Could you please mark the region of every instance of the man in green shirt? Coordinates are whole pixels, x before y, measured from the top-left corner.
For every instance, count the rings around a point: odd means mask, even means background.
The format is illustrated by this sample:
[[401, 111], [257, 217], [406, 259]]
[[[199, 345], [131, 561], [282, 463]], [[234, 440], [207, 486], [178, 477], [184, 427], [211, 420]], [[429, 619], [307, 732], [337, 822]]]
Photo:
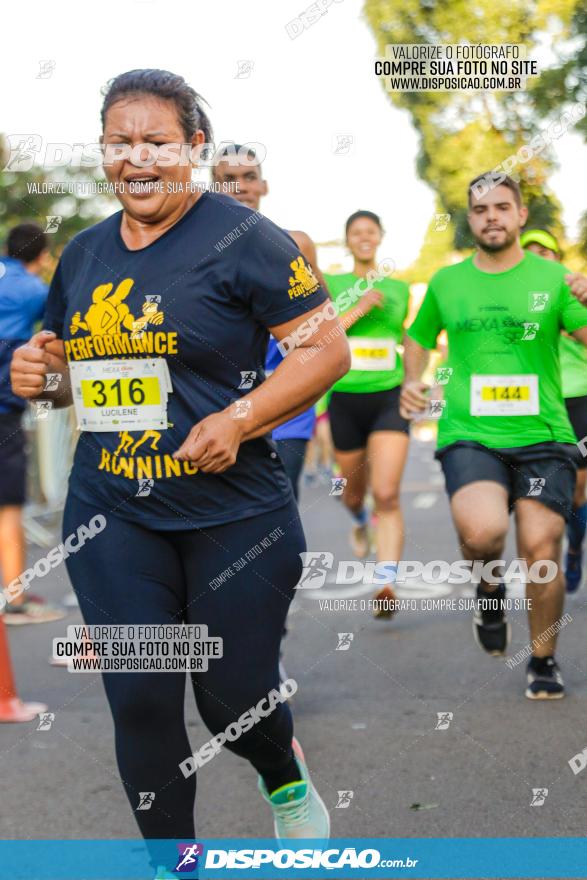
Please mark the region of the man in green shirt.
[[[587, 503], [585, 499], [587, 480], [587, 449], [585, 445], [587, 438], [587, 349], [581, 343], [565, 333], [561, 333], [559, 350], [562, 385], [562, 391], [569, 418], [577, 439], [579, 448], [582, 453], [578, 467], [572, 514], [567, 524], [568, 545], [565, 562], [565, 578], [567, 592], [576, 592], [581, 585], [582, 573], [583, 544], [587, 527]], [[538, 229], [530, 229], [524, 231], [520, 238], [520, 243], [524, 249], [532, 251], [545, 259], [560, 262], [562, 258], [560, 246], [556, 238], [546, 230]]]
[[[559, 340], [561, 328], [587, 346], [587, 310], [574, 298], [585, 294], [585, 278], [569, 275], [564, 267], [522, 250], [518, 237], [527, 217], [517, 182], [488, 173], [472, 180], [468, 191], [470, 228], [477, 246], [475, 254], [454, 266], [443, 268], [433, 276], [424, 300], [406, 340], [402, 410], [406, 416], [425, 411], [429, 403], [421, 377], [441, 330], [447, 330], [448, 358], [444, 372], [444, 397], [440, 411], [437, 455], [443, 468], [454, 521], [465, 558], [489, 562], [501, 558], [509, 525], [508, 512], [515, 511], [518, 553], [528, 565], [529, 622], [533, 653], [528, 665], [526, 696], [531, 699], [556, 699], [564, 696], [564, 686], [554, 655], [557, 626], [563, 608], [564, 584], [558, 568], [564, 524], [571, 513], [578, 453], [562, 396], [559, 361]], [[490, 654], [503, 655], [507, 649], [509, 630], [503, 609], [505, 590], [497, 564], [491, 582], [481, 581], [477, 587], [478, 604], [472, 628], [479, 645]], [[548, 569], [557, 573], [543, 583]]]

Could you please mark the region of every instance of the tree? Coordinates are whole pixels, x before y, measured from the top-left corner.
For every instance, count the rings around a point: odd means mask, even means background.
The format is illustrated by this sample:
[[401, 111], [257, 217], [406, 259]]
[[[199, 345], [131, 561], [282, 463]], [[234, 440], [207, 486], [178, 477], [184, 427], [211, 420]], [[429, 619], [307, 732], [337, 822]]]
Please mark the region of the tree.
[[[388, 92], [394, 106], [407, 110], [420, 137], [420, 148], [416, 163], [417, 174], [436, 192], [438, 211], [451, 214], [452, 242], [447, 237], [447, 244], [461, 251], [472, 245], [466, 221], [467, 185], [475, 175], [491, 170], [510, 157], [516, 161], [514, 176], [519, 178], [533, 225], [545, 225], [561, 235], [560, 204], [548, 187], [548, 179], [556, 164], [549, 147], [529, 153], [528, 144], [540, 132], [543, 118], [537, 109], [533, 91], [523, 92], [477, 93], [471, 92]], [[571, 35], [578, 0], [476, 0], [473, 6], [466, 0], [451, 0], [450, 4], [435, 0], [405, 0], [400, 5], [393, 0], [365, 0], [365, 15], [376, 36], [379, 56], [385, 56], [385, 44], [521, 44], [527, 47], [529, 56], [547, 29], [561, 38]], [[423, 265], [439, 258], [438, 239], [429, 232], [423, 248], [436, 247], [433, 260], [421, 254]], [[559, 89], [556, 105], [550, 102], [551, 113], [574, 95]]]
[[25, 171], [11, 171], [6, 169], [8, 153], [0, 135], [0, 204], [0, 243], [4, 242], [10, 228], [19, 223], [29, 221], [38, 223], [44, 230], [47, 226], [47, 217], [62, 217], [55, 232], [51, 233], [52, 251], [59, 253], [67, 242], [77, 233], [109, 215], [117, 204], [114, 198], [89, 193], [82, 195], [79, 191], [69, 194], [42, 192], [45, 184], [64, 184], [66, 189], [72, 184], [90, 184], [97, 181], [97, 177], [88, 169], [73, 170], [65, 167], [51, 170], [46, 170], [40, 167]]
[[[538, 113], [547, 118], [551, 116], [554, 108], [559, 108], [566, 102], [587, 105], [587, 0], [579, 0], [575, 4], [568, 31], [568, 39], [563, 41], [553, 41], [553, 48], [557, 56], [557, 61], [550, 69], [546, 70], [535, 85], [532, 92]], [[579, 231], [578, 252], [587, 259], [587, 210], [582, 217]], [[574, 129], [587, 141], [587, 112], [576, 124]]]

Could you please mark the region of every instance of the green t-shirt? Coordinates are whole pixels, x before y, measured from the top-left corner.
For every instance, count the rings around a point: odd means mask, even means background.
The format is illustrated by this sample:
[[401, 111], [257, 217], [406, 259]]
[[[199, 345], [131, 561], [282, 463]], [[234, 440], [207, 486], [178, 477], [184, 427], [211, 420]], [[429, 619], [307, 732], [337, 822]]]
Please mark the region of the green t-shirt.
[[[333, 392], [367, 393], [388, 390], [400, 385], [403, 379], [403, 365], [396, 346], [402, 342], [404, 331], [403, 326], [408, 312], [409, 288], [407, 284], [398, 280], [385, 278], [374, 283], [373, 287], [383, 293], [383, 306], [373, 308], [347, 330], [352, 359], [351, 369], [344, 377], [334, 384]], [[345, 292], [365, 290], [367, 282], [352, 273], [324, 276], [333, 301], [337, 302], [341, 316], [358, 304], [359, 298], [351, 296], [340, 297]]]
[[559, 352], [562, 383], [562, 392], [564, 398], [578, 397], [587, 395], [587, 347], [577, 340], [561, 335]]
[[568, 419], [562, 396], [559, 361], [560, 329], [570, 332], [587, 325], [587, 309], [573, 297], [564, 281], [567, 270], [560, 264], [527, 252], [514, 268], [501, 273], [487, 273], [476, 268], [471, 257], [454, 266], [443, 268], [432, 277], [424, 300], [408, 335], [425, 348], [433, 349], [441, 329], [447, 330], [449, 352], [443, 384], [445, 406], [439, 421], [438, 448], [461, 440], [475, 441], [491, 448], [508, 448], [552, 441], [575, 443], [576, 439]]
[[331, 394], [331, 391], [329, 391], [324, 395], [317, 401], [315, 405], [315, 409], [316, 417], [318, 418], [328, 411], [328, 405]]

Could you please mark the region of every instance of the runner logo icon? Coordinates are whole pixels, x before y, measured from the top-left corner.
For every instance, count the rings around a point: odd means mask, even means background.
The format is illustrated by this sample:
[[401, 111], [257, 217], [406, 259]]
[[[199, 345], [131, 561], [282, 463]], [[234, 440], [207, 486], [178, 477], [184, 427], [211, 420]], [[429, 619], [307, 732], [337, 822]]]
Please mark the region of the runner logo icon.
[[338, 800], [334, 808], [348, 808], [354, 795], [353, 790], [346, 790], [338, 791]]
[[454, 717], [452, 712], [437, 712], [437, 722], [435, 730], [444, 730], [448, 729], [453, 718]]
[[310, 589], [314, 590], [318, 587], [323, 587], [326, 581], [326, 576], [328, 569], [331, 569], [334, 563], [334, 554], [324, 550], [306, 550], [305, 553], [300, 553], [303, 567], [301, 576], [298, 582], [297, 589], [302, 590]]
[[348, 651], [354, 638], [354, 634], [351, 632], [344, 633], [338, 633], [338, 643], [335, 651]]
[[335, 477], [331, 479], [332, 485], [331, 489], [329, 493], [330, 496], [338, 496], [342, 495], [345, 487], [347, 483], [347, 479], [340, 477]]
[[550, 292], [546, 291], [529, 292], [529, 312], [542, 312], [548, 310], [550, 299]]
[[539, 328], [539, 323], [533, 322], [523, 322], [524, 332], [522, 337], [522, 341], [530, 341], [535, 339]]
[[155, 798], [155, 792], [139, 792], [139, 804], [136, 809], [137, 811], [150, 810]]
[[439, 419], [443, 416], [446, 404], [446, 400], [432, 399], [428, 401], [427, 410], [424, 417], [434, 419]]
[[447, 230], [451, 218], [451, 214], [443, 213], [438, 213], [434, 215], [434, 231], [442, 232]]
[[45, 713], [40, 713], [39, 718], [39, 724], [36, 730], [39, 731], [46, 731], [50, 730], [55, 717], [54, 713], [47, 712]]
[[533, 794], [530, 806], [541, 806], [543, 805], [548, 794], [549, 788], [535, 788], [531, 790]]
[[180, 873], [183, 872], [191, 872], [198, 866], [198, 857], [203, 855], [203, 845], [195, 843], [182, 843], [177, 845], [179, 854], [177, 864], [173, 871]]
[[45, 379], [45, 386], [43, 390], [49, 391], [52, 390], [56, 390], [62, 377], [60, 373], [47, 373]]
[[448, 384], [449, 380], [453, 373], [453, 368], [449, 367], [440, 367], [436, 369], [435, 380], [436, 385], [444, 385]]
[[62, 221], [62, 215], [47, 215], [46, 220], [46, 226], [44, 230], [45, 234], [52, 234], [57, 232]]
[[239, 389], [246, 390], [252, 388], [254, 381], [256, 377], [256, 371], [247, 370], [249, 371], [240, 371], [241, 381], [238, 387]]
[[336, 142], [332, 152], [336, 155], [346, 155], [349, 153], [354, 142], [354, 137], [350, 134], [336, 134]]
[[233, 401], [234, 405], [234, 410], [232, 416], [235, 419], [246, 418], [249, 413], [251, 409], [252, 401], [242, 399]]
[[536, 478], [529, 478], [530, 486], [528, 493], [528, 497], [535, 497], [540, 496], [545, 485], [547, 479], [538, 477]]
[[254, 62], [251, 60], [237, 60], [237, 73], [234, 78], [241, 79], [249, 78], [254, 66]]
[[53, 406], [53, 401], [49, 400], [33, 400], [31, 402], [33, 409], [34, 414], [34, 418], [40, 420], [46, 420]]

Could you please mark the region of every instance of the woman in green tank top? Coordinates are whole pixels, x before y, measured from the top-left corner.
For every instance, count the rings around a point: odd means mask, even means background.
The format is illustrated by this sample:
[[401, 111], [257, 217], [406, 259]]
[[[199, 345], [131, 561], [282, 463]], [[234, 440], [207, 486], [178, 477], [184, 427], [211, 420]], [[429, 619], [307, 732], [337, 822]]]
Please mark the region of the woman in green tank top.
[[387, 272], [377, 270], [376, 255], [383, 233], [380, 217], [368, 211], [357, 211], [346, 221], [346, 243], [354, 259], [353, 272], [326, 276], [328, 287], [348, 337], [352, 359], [350, 371], [334, 385], [328, 409], [336, 459], [341, 475], [346, 481], [342, 498], [354, 521], [351, 536], [351, 548], [360, 559], [366, 557], [371, 550], [370, 516], [365, 507], [366, 492], [371, 491], [374, 503], [375, 547], [378, 562], [395, 563], [379, 569], [377, 575], [378, 591], [373, 604], [375, 617], [392, 617], [395, 598], [393, 587], [397, 562], [401, 557], [404, 529], [399, 497], [400, 484], [407, 456], [409, 440], [409, 423], [399, 414], [399, 391], [403, 376], [403, 366], [397, 347], [402, 343], [409, 299], [409, 287], [403, 282], [386, 277]]

